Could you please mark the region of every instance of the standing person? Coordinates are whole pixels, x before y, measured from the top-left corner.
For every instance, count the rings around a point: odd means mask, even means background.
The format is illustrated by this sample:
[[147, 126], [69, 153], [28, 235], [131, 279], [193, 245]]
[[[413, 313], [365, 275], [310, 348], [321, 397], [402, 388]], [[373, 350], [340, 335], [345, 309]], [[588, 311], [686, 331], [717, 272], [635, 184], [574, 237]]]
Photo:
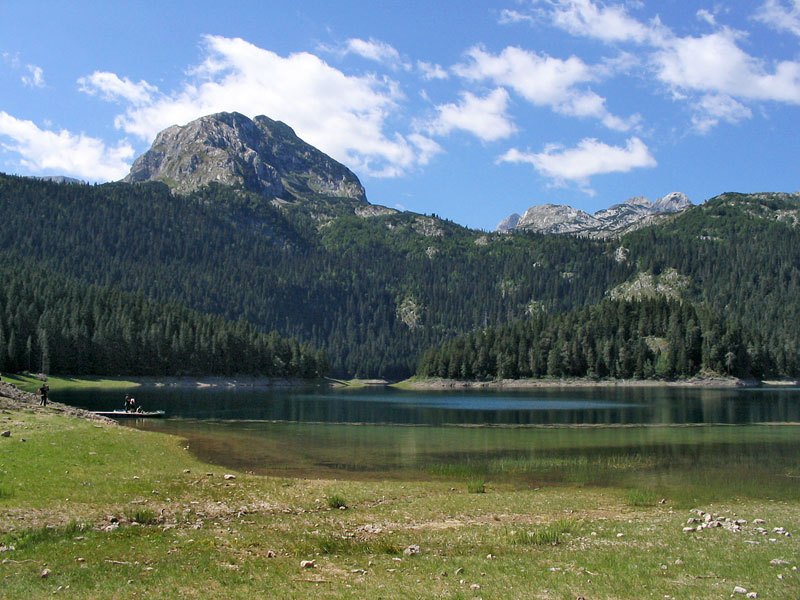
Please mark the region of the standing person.
[[40, 405], [45, 406], [47, 405], [48, 393], [50, 388], [46, 383], [42, 383], [44, 384], [39, 388], [39, 392], [41, 396]]
[[124, 401], [124, 411], [128, 413], [130, 406], [131, 398], [130, 394], [126, 394]]
[[130, 412], [136, 412], [136, 402], [134, 398], [129, 396], [128, 405], [129, 409], [127, 410]]

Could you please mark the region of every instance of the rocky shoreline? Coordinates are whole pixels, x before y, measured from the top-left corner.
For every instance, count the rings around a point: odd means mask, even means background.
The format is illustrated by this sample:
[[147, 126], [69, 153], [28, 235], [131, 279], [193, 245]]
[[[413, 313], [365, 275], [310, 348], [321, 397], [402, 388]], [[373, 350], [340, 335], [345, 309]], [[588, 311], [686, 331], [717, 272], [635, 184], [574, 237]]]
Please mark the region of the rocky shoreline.
[[669, 387], [692, 388], [729, 388], [758, 387], [764, 385], [798, 385], [798, 380], [763, 382], [759, 380], [717, 376], [704, 376], [687, 379], [675, 380], [628, 380], [576, 378], [562, 379], [510, 379], [483, 381], [474, 381], [439, 379], [413, 379], [402, 382], [401, 388], [415, 390], [469, 390], [473, 389], [518, 390], [544, 388], [585, 387]]
[[0, 410], [7, 411], [46, 412], [52, 412], [85, 419], [117, 425], [114, 420], [94, 414], [90, 411], [66, 405], [61, 403], [49, 401], [46, 407], [40, 406], [40, 399], [38, 395], [20, 390], [12, 384], [0, 381]]

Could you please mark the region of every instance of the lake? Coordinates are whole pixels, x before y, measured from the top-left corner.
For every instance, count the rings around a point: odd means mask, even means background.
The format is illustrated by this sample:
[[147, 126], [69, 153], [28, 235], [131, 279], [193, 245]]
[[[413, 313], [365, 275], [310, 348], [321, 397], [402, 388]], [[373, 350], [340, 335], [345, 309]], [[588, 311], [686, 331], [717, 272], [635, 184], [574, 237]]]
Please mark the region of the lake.
[[[408, 392], [391, 388], [279, 390], [244, 388], [207, 388], [199, 389], [143, 388], [133, 393], [142, 408], [166, 410], [166, 420], [136, 420], [128, 426], [178, 435], [195, 455], [208, 462], [232, 469], [279, 476], [361, 479], [447, 478], [454, 480], [482, 480], [524, 487], [561, 484], [610, 485], [650, 490], [651, 494], [685, 497], [686, 502], [744, 495], [776, 499], [800, 497], [800, 388], [707, 389], [652, 387], [599, 387], [506, 391]], [[83, 391], [52, 394], [55, 400], [93, 410], [121, 408], [124, 393]]]

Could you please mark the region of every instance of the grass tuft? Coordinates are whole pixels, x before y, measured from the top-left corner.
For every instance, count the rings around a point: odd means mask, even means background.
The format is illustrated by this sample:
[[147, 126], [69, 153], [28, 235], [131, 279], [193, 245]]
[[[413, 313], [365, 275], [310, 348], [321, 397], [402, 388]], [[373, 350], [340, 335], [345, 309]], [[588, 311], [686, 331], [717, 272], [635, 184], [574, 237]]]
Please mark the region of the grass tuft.
[[560, 543], [563, 534], [572, 532], [574, 525], [569, 519], [561, 519], [536, 529], [512, 531], [509, 534], [511, 545], [530, 545], [539, 546], [550, 545], [555, 546]]
[[468, 492], [476, 494], [481, 493], [485, 493], [486, 489], [484, 480], [480, 479], [475, 479], [467, 482], [467, 488]]
[[138, 507], [134, 509], [128, 509], [125, 511], [125, 515], [131, 522], [135, 522], [144, 525], [150, 525], [154, 524], [158, 521], [158, 517], [155, 511], [151, 509], [142, 507]]
[[327, 495], [326, 503], [328, 507], [334, 509], [347, 508], [347, 502], [345, 498], [341, 495], [336, 493], [331, 493]]
[[653, 506], [657, 504], [659, 497], [654, 491], [646, 489], [637, 488], [633, 488], [627, 491], [627, 502], [633, 506]]

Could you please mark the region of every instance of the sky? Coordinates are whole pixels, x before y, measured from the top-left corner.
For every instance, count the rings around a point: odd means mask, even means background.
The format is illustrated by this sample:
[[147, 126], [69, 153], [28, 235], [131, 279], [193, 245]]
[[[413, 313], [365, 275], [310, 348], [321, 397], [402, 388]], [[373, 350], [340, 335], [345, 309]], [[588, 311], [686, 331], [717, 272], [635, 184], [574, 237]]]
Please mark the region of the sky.
[[439, 216], [473, 228], [493, 230], [501, 219], [540, 203], [567, 204], [590, 213], [639, 195], [653, 200], [678, 190], [697, 204], [724, 192], [800, 191], [800, 0], [626, 0], [316, 1], [191, 1], [145, 2], [0, 0], [0, 172], [22, 175], [65, 175], [96, 183], [121, 179], [162, 129], [220, 111], [237, 111], [251, 117], [263, 114], [289, 124], [300, 137], [350, 167], [360, 177], [370, 203]]

